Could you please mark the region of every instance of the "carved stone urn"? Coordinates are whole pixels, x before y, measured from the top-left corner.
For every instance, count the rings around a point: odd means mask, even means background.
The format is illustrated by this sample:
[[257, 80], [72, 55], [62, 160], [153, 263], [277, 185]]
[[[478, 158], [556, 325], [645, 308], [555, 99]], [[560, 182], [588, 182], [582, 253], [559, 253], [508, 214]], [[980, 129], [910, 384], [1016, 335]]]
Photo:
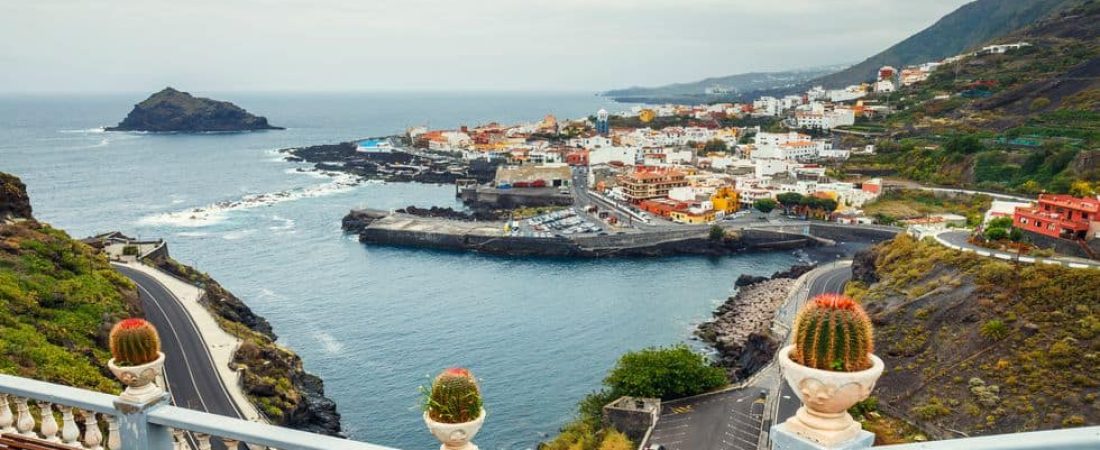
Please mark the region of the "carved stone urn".
[[162, 352], [158, 352], [158, 357], [154, 361], [144, 364], [133, 366], [118, 366], [112, 357], [108, 362], [108, 369], [127, 387], [119, 398], [125, 401], [142, 404], [159, 399], [163, 396], [164, 390], [154, 382], [163, 371], [165, 357]]
[[477, 446], [470, 442], [483, 425], [486, 415], [486, 410], [482, 408], [478, 417], [474, 420], [461, 423], [445, 423], [432, 420], [426, 411], [423, 415], [424, 421], [432, 434], [442, 443], [440, 450], [478, 450]]
[[787, 382], [803, 404], [793, 416], [784, 423], [785, 428], [796, 435], [827, 447], [833, 447], [852, 440], [859, 436], [862, 429], [860, 424], [854, 420], [847, 410], [869, 396], [884, 369], [884, 362], [875, 355], [869, 355], [873, 363], [870, 369], [854, 372], [827, 371], [804, 366], [793, 361], [789, 355], [794, 349], [793, 344], [779, 350], [778, 357], [783, 377]]

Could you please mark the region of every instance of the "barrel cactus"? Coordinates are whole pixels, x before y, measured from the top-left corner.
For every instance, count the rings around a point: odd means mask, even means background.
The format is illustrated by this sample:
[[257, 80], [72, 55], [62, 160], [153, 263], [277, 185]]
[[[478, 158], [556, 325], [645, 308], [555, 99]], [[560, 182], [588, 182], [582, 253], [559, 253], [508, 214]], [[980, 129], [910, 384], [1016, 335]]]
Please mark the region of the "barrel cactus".
[[849, 297], [838, 294], [824, 294], [816, 297], [800, 310], [795, 321], [794, 351], [790, 353], [791, 360], [804, 366], [822, 370], [849, 372], [861, 371], [872, 367], [872, 361], [870, 356], [873, 352], [873, 329], [870, 319], [862, 307]]
[[111, 330], [109, 339], [110, 349], [116, 364], [120, 366], [136, 366], [155, 361], [159, 357], [160, 345], [159, 336], [155, 328], [148, 322], [139, 318], [130, 318], [118, 322]]
[[482, 407], [482, 400], [477, 382], [468, 369], [462, 368], [449, 368], [440, 373], [434, 380], [430, 389], [426, 389], [425, 408], [429, 417], [434, 421], [453, 424], [473, 421], [480, 416]]

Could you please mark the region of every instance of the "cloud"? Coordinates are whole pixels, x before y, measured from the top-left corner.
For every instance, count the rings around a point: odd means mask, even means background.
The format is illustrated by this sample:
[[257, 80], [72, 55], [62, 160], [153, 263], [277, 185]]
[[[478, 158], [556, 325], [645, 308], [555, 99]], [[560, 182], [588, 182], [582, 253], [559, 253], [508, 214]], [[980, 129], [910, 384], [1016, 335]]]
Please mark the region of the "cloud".
[[7, 69], [0, 72], [0, 90], [142, 91], [172, 83], [198, 90], [277, 90], [478, 89], [564, 89], [595, 90], [635, 84], [658, 84], [740, 72], [794, 68], [858, 61], [927, 26], [966, 1], [962, 0], [899, 1], [867, 0], [788, 0], [781, 2], [738, 0], [403, 0], [398, 2], [345, 0], [190, 0], [186, 2], [158, 0], [114, 0], [106, 3], [71, 0], [40, 0], [0, 4], [0, 59]]

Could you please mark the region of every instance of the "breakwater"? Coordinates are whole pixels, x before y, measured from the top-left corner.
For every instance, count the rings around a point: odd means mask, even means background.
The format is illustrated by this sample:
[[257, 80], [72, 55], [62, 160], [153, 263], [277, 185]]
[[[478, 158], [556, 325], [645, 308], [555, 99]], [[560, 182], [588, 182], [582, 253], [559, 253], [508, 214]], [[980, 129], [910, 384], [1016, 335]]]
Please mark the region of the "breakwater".
[[709, 226], [688, 226], [657, 230], [635, 231], [603, 235], [579, 235], [545, 238], [507, 235], [505, 222], [458, 221], [357, 209], [344, 218], [344, 230], [357, 233], [361, 242], [374, 245], [400, 246], [476, 252], [510, 256], [581, 257], [588, 258], [611, 257], [649, 257], [679, 255], [724, 255], [750, 250], [793, 249], [821, 245], [821, 240], [810, 236], [774, 230], [758, 229], [728, 230], [723, 238], [711, 238]]

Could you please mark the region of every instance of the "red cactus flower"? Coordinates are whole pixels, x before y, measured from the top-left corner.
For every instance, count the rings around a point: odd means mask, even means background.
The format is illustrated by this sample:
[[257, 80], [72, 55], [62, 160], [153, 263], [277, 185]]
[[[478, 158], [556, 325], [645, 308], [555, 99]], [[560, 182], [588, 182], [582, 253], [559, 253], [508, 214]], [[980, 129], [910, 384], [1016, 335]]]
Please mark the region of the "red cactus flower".
[[444, 374], [453, 376], [470, 377], [470, 372], [468, 369], [460, 367], [451, 367], [453, 368], [448, 368], [444, 370]]
[[145, 326], [149, 323], [143, 319], [139, 318], [129, 318], [123, 320], [119, 322], [118, 327], [125, 330], [140, 328]]
[[827, 308], [847, 310], [855, 310], [859, 305], [852, 299], [846, 295], [835, 293], [827, 293], [816, 296], [813, 301], [817, 306]]

